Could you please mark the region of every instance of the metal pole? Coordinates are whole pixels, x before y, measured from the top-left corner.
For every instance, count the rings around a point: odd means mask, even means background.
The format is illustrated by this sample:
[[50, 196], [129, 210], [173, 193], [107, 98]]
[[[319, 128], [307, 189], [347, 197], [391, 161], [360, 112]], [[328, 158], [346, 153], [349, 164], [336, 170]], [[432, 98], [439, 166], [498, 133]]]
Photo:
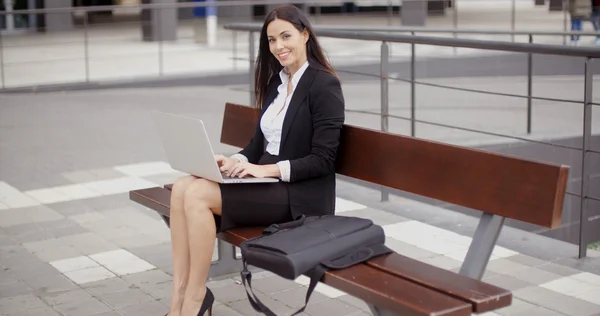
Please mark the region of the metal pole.
[[[515, 31], [516, 17], [516, 1], [514, 0], [512, 0], [511, 21], [511, 31], [513, 32]], [[513, 43], [515, 41], [515, 37], [514, 34], [515, 33], [511, 34], [511, 39]]]
[[[453, 0], [453, 28], [456, 30], [458, 27], [458, 15], [457, 0]], [[453, 53], [456, 57], [457, 53], [457, 48], [455, 47], [453, 47]], [[457, 32], [453, 32], [453, 37], [456, 39], [458, 37], [458, 33]]]
[[593, 90], [592, 59], [587, 58], [585, 64], [584, 114], [583, 135], [582, 162], [581, 190], [580, 211], [580, 228], [579, 251], [579, 259], [587, 256], [587, 241], [585, 228], [587, 221], [587, 202], [586, 198], [588, 193], [589, 182], [590, 178], [588, 152], [590, 147], [592, 120], [592, 104]]
[[[528, 89], [527, 110], [527, 133], [531, 135], [532, 119], [532, 53], [528, 53], [528, 59], [527, 63], [528, 67]], [[532, 34], [529, 34], [529, 43], [533, 43], [533, 38]]]
[[[567, 0], [563, 0], [563, 6], [562, 4], [563, 10], [563, 32], [567, 32], [567, 25], [569, 5]], [[566, 45], [567, 37], [567, 35], [563, 35], [563, 45]]]
[[5, 72], [3, 56], [3, 39], [2, 32], [0, 32], [0, 71], [2, 83], [2, 89], [6, 88], [5, 87]]
[[393, 7], [392, 0], [388, 0], [387, 17], [387, 22], [388, 26], [392, 26], [393, 22]]
[[162, 12], [160, 8], [157, 9], [157, 23], [158, 35], [157, 40], [158, 38], [159, 52], [158, 56], [159, 58], [159, 76], [163, 76], [163, 31], [162, 27], [161, 16]]
[[233, 50], [233, 66], [234, 70], [237, 70], [237, 33], [238, 33], [237, 31], [233, 31], [233, 46], [232, 44]]
[[254, 78], [255, 56], [255, 51], [254, 32], [249, 32], [249, 73], [250, 85], [249, 89], [250, 93], [250, 105], [253, 106], [255, 105], [255, 87]]
[[[381, 85], [381, 131], [388, 132], [389, 110], [389, 54], [389, 46], [387, 42], [382, 42], [381, 47], [381, 61], [380, 65]], [[382, 186], [381, 189], [381, 201], [389, 201], [389, 193], [386, 188]]]
[[89, 59], [89, 43], [88, 24], [89, 26], [88, 17], [88, 11], [84, 11], [84, 52], [85, 66], [85, 70], [86, 82], [90, 83], [90, 78]]
[[[415, 63], [416, 58], [415, 45], [414, 43], [411, 43], [411, 73], [410, 71], [411, 77], [411, 135], [413, 138], [416, 134], [415, 125], [416, 113], [416, 87], [415, 80], [416, 76]], [[414, 36], [414, 32], [410, 32]]]

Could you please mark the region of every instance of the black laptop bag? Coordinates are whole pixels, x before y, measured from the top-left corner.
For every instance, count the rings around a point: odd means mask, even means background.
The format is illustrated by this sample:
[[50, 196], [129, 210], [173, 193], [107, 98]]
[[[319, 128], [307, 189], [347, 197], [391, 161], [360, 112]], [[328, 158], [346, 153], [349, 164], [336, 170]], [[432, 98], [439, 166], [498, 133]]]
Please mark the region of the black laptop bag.
[[243, 242], [240, 246], [242, 252], [243, 268], [241, 275], [250, 302], [255, 310], [269, 316], [276, 315], [257, 298], [252, 289], [251, 280], [251, 272], [247, 269], [249, 265], [267, 270], [287, 279], [293, 280], [304, 274], [311, 278], [307, 293], [304, 306], [292, 315], [300, 313], [304, 310], [314, 289], [328, 269], [342, 269], [367, 260], [376, 256], [392, 252], [385, 244], [385, 235], [382, 227], [374, 224], [371, 220], [362, 218], [333, 215], [301, 217], [293, 221], [280, 224], [273, 224], [263, 231], [262, 235]]

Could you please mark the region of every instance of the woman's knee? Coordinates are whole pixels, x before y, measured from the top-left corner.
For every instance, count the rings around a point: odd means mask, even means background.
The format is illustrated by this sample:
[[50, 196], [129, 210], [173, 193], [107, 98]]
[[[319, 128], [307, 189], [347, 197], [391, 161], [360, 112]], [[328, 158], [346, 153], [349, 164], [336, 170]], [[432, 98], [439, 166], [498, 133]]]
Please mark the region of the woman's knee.
[[196, 208], [220, 208], [221, 206], [220, 190], [218, 184], [209, 180], [202, 179], [198, 179], [188, 185], [184, 195], [184, 204], [186, 211]]
[[176, 180], [172, 188], [172, 194], [177, 198], [183, 198], [185, 193], [190, 185], [197, 179], [196, 177], [189, 175], [180, 178]]

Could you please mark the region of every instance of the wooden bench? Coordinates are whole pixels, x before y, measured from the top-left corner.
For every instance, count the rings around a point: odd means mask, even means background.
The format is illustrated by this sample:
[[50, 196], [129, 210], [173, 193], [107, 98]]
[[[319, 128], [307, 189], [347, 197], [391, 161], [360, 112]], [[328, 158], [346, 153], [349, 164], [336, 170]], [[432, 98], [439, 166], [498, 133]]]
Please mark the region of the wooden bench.
[[[482, 215], [471, 245], [459, 273], [446, 270], [394, 253], [346, 269], [327, 272], [322, 282], [365, 301], [375, 315], [467, 315], [495, 310], [512, 304], [512, 294], [508, 291], [480, 281], [506, 217], [550, 228], [557, 227], [560, 222], [569, 168], [488, 152], [345, 125], [343, 129], [337, 167], [337, 174], [379, 185], [428, 197], [481, 211]], [[221, 138], [222, 143], [240, 147], [245, 146], [253, 134], [257, 118], [251, 108], [228, 103], [225, 107]], [[234, 246], [261, 233], [263, 227], [235, 228], [219, 234], [219, 261], [211, 267], [211, 276], [240, 272], [239, 260], [235, 260]], [[130, 199], [158, 212], [168, 224], [171, 185], [160, 187], [131, 191]]]

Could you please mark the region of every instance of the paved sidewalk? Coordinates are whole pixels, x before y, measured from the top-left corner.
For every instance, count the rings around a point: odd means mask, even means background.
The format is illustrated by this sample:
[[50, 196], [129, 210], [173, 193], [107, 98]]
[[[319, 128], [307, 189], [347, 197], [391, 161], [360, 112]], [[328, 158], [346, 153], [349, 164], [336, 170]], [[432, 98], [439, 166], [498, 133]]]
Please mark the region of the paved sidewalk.
[[[166, 162], [147, 111], [155, 109], [203, 117], [216, 151], [228, 154], [236, 149], [218, 143], [223, 106], [226, 101], [248, 103], [247, 86], [74, 91], [53, 93], [0, 95], [0, 269], [0, 316], [46, 315], [53, 316], [106, 316], [165, 315], [170, 293], [172, 268], [168, 230], [155, 213], [128, 200], [127, 192], [132, 189], [161, 185], [180, 176]], [[597, 316], [600, 312], [600, 253], [589, 250], [589, 258], [578, 260], [576, 246], [505, 226], [485, 275], [486, 281], [513, 291], [513, 306], [486, 315], [550, 315]], [[388, 245], [402, 254], [455, 272], [461, 265], [477, 222], [476, 218], [395, 196], [388, 202], [379, 202], [379, 192], [339, 180], [337, 212], [346, 215], [366, 217], [385, 227]], [[453, 92], [440, 96], [434, 87], [419, 87], [419, 118], [538, 139], [580, 134], [580, 106], [537, 102], [535, 109], [534, 133], [529, 137], [524, 134], [525, 101]], [[300, 305], [306, 290], [306, 278], [288, 281], [268, 273], [260, 273], [255, 284], [260, 296], [281, 315], [287, 315]], [[343, 84], [348, 110], [347, 123], [379, 129], [379, 117], [354, 113], [350, 110], [379, 111], [378, 84], [370, 82], [349, 82]], [[349, 295], [320, 284], [305, 315], [367, 315], [366, 306]], [[237, 276], [209, 282], [219, 302], [214, 315], [254, 315]], [[576, 99], [582, 92], [581, 78], [577, 76], [535, 77], [536, 94]], [[417, 131], [420, 137], [464, 145], [499, 142], [497, 137], [482, 137], [419, 124]], [[458, 87], [488, 89], [501, 92], [524, 90], [524, 79], [520, 77], [504, 78], [455, 78], [452, 83]], [[407, 84], [395, 83], [391, 88], [390, 113], [406, 115]], [[408, 124], [401, 120], [390, 120], [392, 132], [406, 134]]]

